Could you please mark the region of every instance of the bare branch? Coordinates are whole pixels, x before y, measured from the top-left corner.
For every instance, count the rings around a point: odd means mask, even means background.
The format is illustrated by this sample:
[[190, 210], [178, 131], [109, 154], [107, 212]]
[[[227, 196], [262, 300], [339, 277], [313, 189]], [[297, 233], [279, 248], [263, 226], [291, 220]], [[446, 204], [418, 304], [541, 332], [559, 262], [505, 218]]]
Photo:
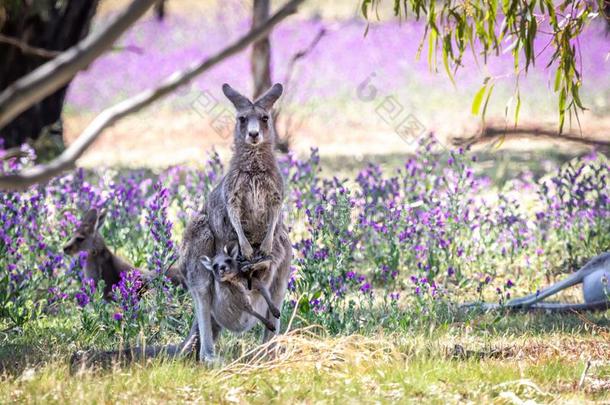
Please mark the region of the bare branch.
[[84, 69], [100, 55], [110, 48], [117, 39], [158, 0], [133, 0], [131, 4], [121, 13], [114, 18], [103, 28], [89, 35], [77, 44], [13, 83], [0, 94], [0, 128], [4, 127], [18, 115], [37, 102], [56, 91], [64, 85], [79, 71]]
[[[295, 93], [293, 92], [291, 80], [292, 80], [294, 68], [298, 61], [304, 58], [314, 50], [326, 33], [325, 29], [321, 28], [308, 46], [293, 54], [287, 65], [286, 71], [284, 77], [283, 83], [285, 90], [284, 99], [285, 103], [294, 97]], [[293, 129], [301, 127], [306, 117], [306, 116], [301, 117], [301, 119], [299, 123], [293, 126], [294, 120], [294, 116], [288, 116], [284, 121], [284, 134], [278, 141], [278, 149], [282, 152], [286, 153], [288, 151], [292, 136]], [[282, 112], [282, 108], [278, 106], [274, 112], [274, 122], [279, 115], [286, 116]]]
[[16, 158], [25, 158], [29, 156], [29, 154], [25, 151], [22, 150], [18, 147], [16, 147], [0, 152], [0, 161], [4, 161]]
[[294, 68], [296, 64], [300, 59], [304, 58], [313, 51], [320, 41], [326, 34], [326, 30], [322, 27], [317, 34], [311, 42], [306, 48], [301, 50], [293, 55], [288, 64], [286, 70], [283, 83], [285, 88], [288, 87], [291, 80]]
[[11, 37], [0, 34], [0, 43], [4, 43], [18, 48], [24, 53], [35, 55], [44, 58], [54, 58], [62, 53], [59, 51], [54, 51], [32, 46], [23, 41], [16, 38]]
[[244, 49], [251, 43], [268, 34], [276, 24], [295, 12], [297, 8], [304, 0], [291, 0], [274, 14], [266, 23], [251, 30], [232, 44], [214, 55], [184, 70], [173, 73], [158, 87], [144, 91], [105, 110], [94, 119], [74, 143], [69, 146], [61, 155], [49, 163], [36, 166], [15, 174], [0, 176], [0, 189], [21, 189], [33, 184], [49, 180], [66, 170], [71, 169], [75, 166], [75, 162], [99, 136], [103, 130], [127, 115], [138, 111], [170, 93], [220, 62]]
[[527, 126], [523, 125], [515, 128], [510, 128], [494, 126], [487, 126], [477, 135], [469, 137], [453, 137], [451, 140], [455, 146], [469, 146], [481, 143], [512, 137], [523, 137], [535, 139], [538, 138], [550, 138], [554, 140], [573, 142], [593, 147], [610, 148], [610, 141], [602, 140], [597, 140], [592, 138], [570, 133], [559, 134], [556, 130], [550, 130], [537, 125], [533, 125]]

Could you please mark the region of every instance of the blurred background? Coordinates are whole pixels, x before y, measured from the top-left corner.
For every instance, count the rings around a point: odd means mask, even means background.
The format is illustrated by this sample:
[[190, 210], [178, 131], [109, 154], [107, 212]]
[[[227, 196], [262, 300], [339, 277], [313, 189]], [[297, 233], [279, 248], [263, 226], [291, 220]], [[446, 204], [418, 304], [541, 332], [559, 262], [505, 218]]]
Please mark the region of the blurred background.
[[[279, 24], [270, 36], [270, 80], [286, 85], [277, 122], [278, 132], [287, 146], [298, 154], [308, 154], [311, 147], [318, 147], [322, 159], [330, 158], [338, 167], [367, 160], [386, 162], [413, 151], [419, 137], [431, 133], [447, 148], [463, 147], [467, 138], [474, 143], [474, 148], [485, 148], [497, 152], [517, 151], [552, 156], [582, 154], [594, 145], [609, 140], [610, 117], [610, 62], [607, 24], [601, 18], [587, 29], [579, 42], [583, 77], [582, 100], [588, 110], [576, 120], [567, 123], [562, 139], [557, 135], [558, 121], [557, 93], [553, 92], [553, 72], [546, 68], [552, 50], [545, 50], [544, 34], [536, 39], [537, 61], [527, 74], [520, 77], [521, 105], [518, 126], [514, 128], [515, 88], [517, 81], [510, 52], [482, 61], [468, 54], [455, 75], [455, 85], [449, 78], [438, 55], [429, 57], [426, 44], [420, 45], [424, 32], [424, 22], [400, 21], [391, 13], [392, 2], [382, 2], [377, 15], [370, 16], [368, 23], [363, 17], [359, 1], [338, 0], [333, 2], [309, 1], [294, 15]], [[112, 50], [76, 76], [67, 90], [63, 116], [64, 142], [69, 145], [101, 110], [143, 90], [156, 86], [167, 76], [223, 48], [232, 40], [247, 32], [252, 23], [253, 5], [252, 1], [165, 0], [162, 10], [158, 7], [136, 23]], [[255, 92], [255, 79], [251, 71], [251, 53], [249, 49], [223, 62], [171, 96], [124, 120], [105, 132], [78, 163], [85, 166], [165, 167], [169, 165], [198, 162], [212, 146], [225, 159], [231, 151], [231, 129], [222, 124], [222, 116], [232, 117], [232, 108], [221, 92], [221, 84], [227, 82], [251, 97]], [[495, 83], [483, 123], [480, 115], [471, 114], [472, 100], [487, 78]], [[92, 21], [92, 31], [130, 2], [125, 0], [101, 0]], [[495, 142], [473, 142], [485, 130], [489, 133], [507, 133], [494, 138]], [[271, 11], [280, 6], [271, 2]]]

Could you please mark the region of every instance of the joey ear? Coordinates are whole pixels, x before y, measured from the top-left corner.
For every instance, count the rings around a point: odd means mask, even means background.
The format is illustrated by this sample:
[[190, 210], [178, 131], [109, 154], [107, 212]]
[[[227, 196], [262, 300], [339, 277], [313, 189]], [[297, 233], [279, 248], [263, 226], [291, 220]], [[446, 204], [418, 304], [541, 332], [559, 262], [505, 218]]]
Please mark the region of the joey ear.
[[230, 256], [234, 259], [236, 259], [239, 253], [239, 247], [237, 243], [232, 243], [230, 244], [226, 244], [223, 249], [224, 254]]
[[236, 259], [238, 257], [239, 253], [239, 246], [236, 242], [229, 247], [229, 255], [234, 259]]
[[279, 83], [275, 83], [269, 90], [256, 100], [254, 104], [259, 106], [266, 110], [270, 110], [273, 106], [273, 105], [279, 98], [282, 94], [283, 90], [283, 86]]
[[235, 90], [229, 85], [226, 82], [222, 87], [223, 92], [228, 99], [230, 100], [237, 110], [245, 109], [252, 106], [252, 102], [247, 98]]
[[107, 211], [105, 210], [101, 210], [103, 211], [100, 211], [96, 218], [96, 222], [95, 227], [96, 230], [99, 230], [103, 224], [106, 217]]
[[211, 259], [207, 256], [203, 256], [203, 257], [201, 260], [202, 265], [208, 270], [212, 271], [213, 269], [213, 264]]

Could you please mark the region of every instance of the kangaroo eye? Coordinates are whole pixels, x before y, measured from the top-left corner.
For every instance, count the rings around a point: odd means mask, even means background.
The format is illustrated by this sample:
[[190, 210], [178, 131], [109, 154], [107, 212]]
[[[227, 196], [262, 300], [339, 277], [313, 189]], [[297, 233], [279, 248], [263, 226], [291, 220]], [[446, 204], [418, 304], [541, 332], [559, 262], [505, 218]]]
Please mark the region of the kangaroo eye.
[[219, 264], [214, 264], [213, 267], [214, 270], [217, 271], [219, 266], [217, 265]]
[[239, 121], [241, 124], [245, 124], [247, 120], [246, 117], [241, 116], [239, 117]]
[[231, 266], [233, 261], [231, 260], [233, 259], [227, 259], [226, 262], [227, 265], [230, 266]]
[[84, 239], [84, 236], [78, 236], [74, 239], [78, 242], [80, 242], [84, 241], [85, 237]]
[[269, 118], [269, 116], [264, 116], [261, 118], [262, 122], [266, 122], [264, 123], [268, 122]]

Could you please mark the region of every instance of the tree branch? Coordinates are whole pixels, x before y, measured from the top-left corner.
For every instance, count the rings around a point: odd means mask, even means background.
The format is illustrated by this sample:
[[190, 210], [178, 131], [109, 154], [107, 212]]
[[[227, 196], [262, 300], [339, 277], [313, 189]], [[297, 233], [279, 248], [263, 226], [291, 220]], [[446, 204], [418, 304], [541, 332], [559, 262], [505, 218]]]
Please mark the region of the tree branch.
[[18, 39], [0, 34], [0, 43], [4, 43], [15, 47], [20, 49], [24, 53], [35, 55], [44, 58], [54, 58], [62, 53], [59, 51], [48, 50], [43, 48], [35, 47], [30, 45], [25, 42]]
[[554, 140], [574, 142], [589, 146], [605, 148], [610, 148], [610, 141], [598, 140], [571, 133], [560, 134], [555, 130], [551, 130], [535, 125], [524, 125], [514, 128], [509, 128], [497, 126], [486, 126], [479, 134], [469, 137], [456, 137], [450, 138], [454, 146], [471, 146], [480, 143], [493, 141], [498, 139], [522, 136], [528, 138], [537, 138], [539, 139], [550, 138]]
[[15, 174], [0, 176], [0, 189], [20, 189], [33, 184], [49, 180], [64, 171], [73, 168], [76, 161], [98, 137], [104, 129], [126, 116], [137, 111], [170, 93], [220, 62], [244, 49], [251, 43], [268, 34], [276, 24], [295, 12], [297, 8], [304, 0], [291, 0], [274, 14], [266, 23], [252, 30], [218, 53], [184, 70], [173, 73], [157, 88], [147, 90], [106, 109], [93, 120], [74, 143], [69, 146], [61, 155], [49, 163], [36, 166]]
[[0, 95], [0, 128], [4, 127], [23, 111], [63, 86], [79, 71], [84, 69], [100, 55], [110, 48], [117, 39], [158, 0], [134, 0], [127, 8], [113, 19], [103, 28], [96, 32], [89, 35], [77, 44], [18, 80], [5, 89]]

